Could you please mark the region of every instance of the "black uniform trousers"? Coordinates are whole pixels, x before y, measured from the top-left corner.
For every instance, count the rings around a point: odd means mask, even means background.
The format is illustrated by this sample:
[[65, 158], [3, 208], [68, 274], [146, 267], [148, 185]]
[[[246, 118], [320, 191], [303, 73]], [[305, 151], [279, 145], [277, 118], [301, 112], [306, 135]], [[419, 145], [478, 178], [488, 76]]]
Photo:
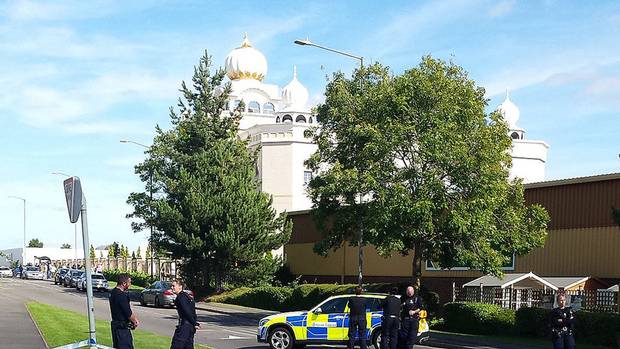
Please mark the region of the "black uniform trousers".
[[383, 318], [381, 330], [382, 331], [381, 344], [381, 349], [397, 349], [399, 324], [399, 320], [397, 316], [388, 316]]
[[419, 319], [414, 317], [406, 317], [403, 321], [403, 328], [406, 334], [405, 340], [406, 338], [406, 348], [411, 349], [414, 345], [416, 343], [418, 330], [419, 326]]
[[553, 348], [556, 349], [574, 349], [575, 347], [575, 342], [572, 333], [568, 332], [563, 332], [558, 336], [554, 336], [553, 339]]
[[194, 335], [196, 330], [194, 326], [187, 322], [183, 322], [176, 327], [172, 340], [171, 349], [194, 349]]
[[120, 326], [113, 321], [111, 324], [111, 330], [112, 336], [113, 348], [120, 349], [134, 349], [133, 342], [132, 334], [130, 329], [125, 326]]
[[349, 320], [349, 324], [348, 335], [349, 339], [348, 348], [353, 349], [354, 348], [356, 332], [358, 334], [360, 347], [362, 349], [367, 349], [366, 340], [366, 335], [367, 323], [365, 315], [357, 315], [355, 316], [351, 316]]

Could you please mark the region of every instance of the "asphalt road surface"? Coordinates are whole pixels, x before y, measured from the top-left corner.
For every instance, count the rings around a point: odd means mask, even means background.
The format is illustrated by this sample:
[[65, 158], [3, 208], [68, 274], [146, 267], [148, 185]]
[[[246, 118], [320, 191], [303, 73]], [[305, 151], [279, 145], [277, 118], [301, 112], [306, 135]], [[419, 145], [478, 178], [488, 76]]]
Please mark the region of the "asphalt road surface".
[[[197, 310], [198, 319], [201, 324], [201, 328], [196, 334], [196, 342], [207, 345], [216, 349], [267, 349], [268, 345], [256, 343], [257, 322], [246, 318]], [[35, 301], [86, 314], [86, 299], [85, 292], [79, 292], [73, 288], [65, 288], [61, 286], [54, 285], [53, 282], [36, 280], [0, 279], [0, 288], [3, 295], [14, 302], [24, 302]], [[140, 321], [140, 328], [155, 333], [168, 336], [172, 336], [177, 320], [176, 309], [165, 308], [142, 307], [137, 302], [132, 302], [132, 309]], [[106, 321], [110, 321], [110, 316], [107, 292], [95, 292], [95, 318]], [[418, 348], [431, 348], [424, 346], [414, 346]]]

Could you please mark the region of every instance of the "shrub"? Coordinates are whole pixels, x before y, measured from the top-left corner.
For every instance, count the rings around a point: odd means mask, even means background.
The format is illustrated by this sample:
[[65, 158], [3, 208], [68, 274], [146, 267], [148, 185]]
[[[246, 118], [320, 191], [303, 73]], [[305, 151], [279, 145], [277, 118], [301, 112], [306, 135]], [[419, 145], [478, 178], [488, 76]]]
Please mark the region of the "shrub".
[[615, 347], [617, 344], [616, 334], [620, 333], [620, 315], [609, 313], [603, 313], [583, 311], [578, 311], [576, 315], [575, 334], [576, 340], [593, 344], [596, 344]]
[[546, 337], [550, 335], [549, 318], [550, 314], [550, 310], [541, 308], [521, 308], [516, 311], [515, 318], [516, 329], [518, 334], [526, 336], [537, 337]]
[[515, 322], [515, 311], [503, 308], [497, 305], [477, 303], [449, 303], [444, 306], [444, 314], [445, 328], [450, 331], [473, 334], [509, 334], [513, 333]]
[[283, 287], [263, 286], [265, 287], [249, 288], [241, 288], [230, 292], [224, 295], [210, 297], [210, 301], [214, 301], [250, 307], [272, 310], [286, 310], [284, 306], [286, 304], [292, 293], [292, 289], [287, 287]]
[[118, 275], [124, 273], [128, 273], [132, 280], [132, 284], [142, 287], [146, 287], [157, 280], [156, 278], [152, 277], [148, 274], [140, 272], [130, 272], [124, 271], [117, 269], [113, 269], [109, 270], [102, 271], [107, 280], [118, 282]]

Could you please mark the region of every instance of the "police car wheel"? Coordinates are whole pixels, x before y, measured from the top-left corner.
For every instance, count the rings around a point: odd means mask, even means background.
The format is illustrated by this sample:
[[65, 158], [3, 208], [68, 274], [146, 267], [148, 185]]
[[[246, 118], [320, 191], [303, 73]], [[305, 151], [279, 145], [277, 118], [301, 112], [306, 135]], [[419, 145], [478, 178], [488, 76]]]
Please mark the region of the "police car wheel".
[[381, 339], [381, 332], [380, 328], [374, 331], [372, 338], [372, 344], [375, 349], [380, 349]]
[[268, 343], [272, 349], [290, 349], [293, 347], [294, 341], [290, 331], [282, 326], [271, 331], [268, 338]]

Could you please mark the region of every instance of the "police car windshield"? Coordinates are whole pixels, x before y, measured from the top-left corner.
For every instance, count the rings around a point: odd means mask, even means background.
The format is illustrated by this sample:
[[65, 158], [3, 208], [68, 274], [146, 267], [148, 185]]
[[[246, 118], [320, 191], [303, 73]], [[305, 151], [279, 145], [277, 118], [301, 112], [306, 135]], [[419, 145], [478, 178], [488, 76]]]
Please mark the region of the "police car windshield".
[[26, 267], [26, 271], [39, 271], [39, 268], [35, 267]]

